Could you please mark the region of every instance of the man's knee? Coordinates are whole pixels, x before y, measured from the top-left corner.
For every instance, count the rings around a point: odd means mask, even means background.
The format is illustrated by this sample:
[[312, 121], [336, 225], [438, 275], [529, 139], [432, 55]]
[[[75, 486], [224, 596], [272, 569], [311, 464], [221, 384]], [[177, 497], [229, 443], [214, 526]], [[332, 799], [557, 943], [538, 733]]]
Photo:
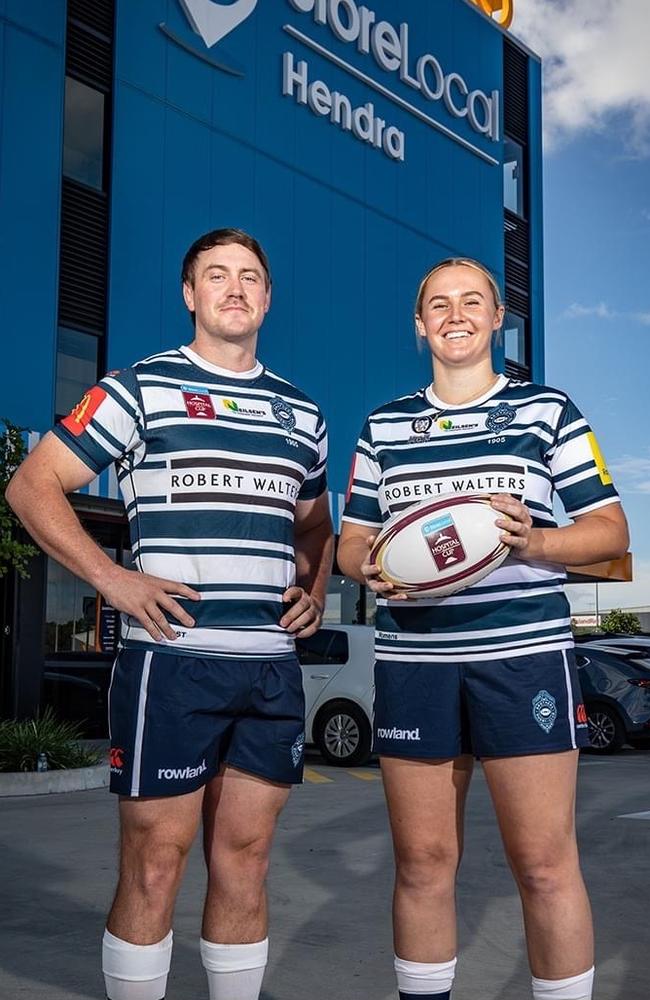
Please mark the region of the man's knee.
[[561, 893], [571, 886], [580, 875], [577, 854], [571, 850], [556, 852], [528, 850], [519, 850], [508, 853], [508, 859], [518, 885], [525, 894], [539, 896], [552, 896]]
[[172, 842], [161, 841], [154, 836], [130, 838], [123, 842], [120, 869], [120, 879], [125, 880], [139, 889], [142, 894], [148, 897], [165, 896], [176, 886], [182, 874], [189, 849], [188, 845]]
[[459, 854], [454, 845], [446, 844], [436, 841], [400, 845], [396, 852], [396, 864], [397, 882], [400, 887], [408, 891], [441, 892], [453, 891], [459, 860]]

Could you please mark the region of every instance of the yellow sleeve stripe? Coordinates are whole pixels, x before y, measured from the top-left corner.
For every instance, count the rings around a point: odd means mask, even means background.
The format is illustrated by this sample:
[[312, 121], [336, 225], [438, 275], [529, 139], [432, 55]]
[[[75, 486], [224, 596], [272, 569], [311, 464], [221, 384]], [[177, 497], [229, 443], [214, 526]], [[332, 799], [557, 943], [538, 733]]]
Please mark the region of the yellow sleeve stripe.
[[596, 438], [593, 432], [588, 432], [587, 436], [592, 453], [599, 475], [602, 485], [612, 485], [613, 481], [608, 469], [603, 455], [601, 451]]

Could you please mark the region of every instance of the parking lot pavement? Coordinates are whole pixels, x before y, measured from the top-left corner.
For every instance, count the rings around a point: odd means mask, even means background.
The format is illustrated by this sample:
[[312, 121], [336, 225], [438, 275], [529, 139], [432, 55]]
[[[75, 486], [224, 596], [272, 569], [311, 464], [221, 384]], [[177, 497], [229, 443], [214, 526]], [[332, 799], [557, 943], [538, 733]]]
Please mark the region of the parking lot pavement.
[[[325, 766], [315, 754], [309, 756], [306, 782], [293, 793], [279, 825], [269, 883], [271, 915], [271, 955], [263, 995], [264, 1000], [387, 1000], [394, 997], [390, 924], [392, 856], [377, 765], [348, 771]], [[93, 1000], [102, 996], [99, 968], [99, 942], [113, 887], [117, 832], [113, 799], [105, 790], [3, 800], [0, 834], [2, 857], [2, 937], [0, 947], [0, 997], [15, 1000]], [[608, 758], [583, 756], [580, 769], [579, 828], [584, 870], [592, 898], [597, 933], [598, 973], [595, 1000], [647, 1000], [649, 995], [648, 890], [650, 883], [650, 818], [622, 818], [650, 812], [650, 755], [631, 751]], [[461, 949], [454, 1000], [523, 1000], [530, 995], [518, 899], [502, 853], [483, 777], [478, 767], [468, 803], [466, 848], [458, 892]], [[208, 995], [197, 951], [203, 878], [199, 851], [194, 849], [176, 910], [174, 958], [167, 1000], [200, 1000]]]

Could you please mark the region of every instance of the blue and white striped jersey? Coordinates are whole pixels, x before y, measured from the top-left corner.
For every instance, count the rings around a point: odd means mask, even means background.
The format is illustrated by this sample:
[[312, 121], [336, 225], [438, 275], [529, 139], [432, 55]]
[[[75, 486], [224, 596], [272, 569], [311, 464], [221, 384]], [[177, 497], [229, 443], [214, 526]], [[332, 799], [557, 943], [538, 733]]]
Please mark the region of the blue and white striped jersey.
[[54, 432], [88, 467], [98, 473], [114, 462], [130, 525], [131, 546], [135, 563], [142, 572], [186, 583], [201, 593], [201, 602], [179, 600], [197, 624], [191, 630], [171, 621], [179, 639], [156, 644], [135, 619], [122, 616], [122, 641], [127, 646], [168, 647], [170, 651], [229, 657], [282, 657], [294, 651], [293, 639], [278, 624], [283, 612], [282, 593], [295, 582], [294, 519], [296, 500], [312, 500], [326, 491], [327, 434], [320, 409], [300, 390], [258, 364], [251, 371], [234, 374], [207, 362], [187, 346], [151, 357], [101, 380]]
[[[381, 406], [367, 420], [357, 445], [344, 520], [376, 530], [393, 514], [423, 500], [461, 491], [511, 494], [528, 505], [535, 527], [554, 527], [553, 496], [557, 494], [571, 519], [619, 500], [590, 426], [569, 398], [559, 390], [500, 377], [489, 393], [463, 406], [448, 406], [436, 397], [431, 387]], [[404, 602], [377, 600], [376, 658], [433, 661], [461, 661], [502, 658], [571, 647], [570, 609], [562, 588], [566, 575], [562, 566], [508, 557], [502, 565], [477, 584], [451, 597]]]

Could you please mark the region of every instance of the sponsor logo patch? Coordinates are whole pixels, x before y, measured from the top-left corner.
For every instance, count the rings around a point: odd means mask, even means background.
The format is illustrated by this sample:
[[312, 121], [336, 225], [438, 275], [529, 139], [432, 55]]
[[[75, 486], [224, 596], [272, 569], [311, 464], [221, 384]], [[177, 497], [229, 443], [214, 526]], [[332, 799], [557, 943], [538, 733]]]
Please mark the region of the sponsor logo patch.
[[287, 401], [279, 397], [275, 397], [270, 400], [271, 409], [274, 417], [283, 429], [290, 435], [296, 426], [296, 418], [292, 407]]
[[467, 557], [452, 517], [448, 513], [424, 523], [421, 530], [432, 554], [435, 563], [438, 570], [443, 570], [448, 567], [464, 561]]
[[62, 425], [75, 436], [80, 436], [84, 431], [90, 422], [92, 418], [107, 395], [106, 391], [99, 386], [93, 386], [82, 398], [67, 417], [62, 421]]
[[187, 415], [192, 418], [216, 419], [216, 415], [208, 388], [182, 385], [181, 390]]
[[291, 748], [291, 755], [292, 763], [294, 768], [298, 767], [302, 759], [304, 753], [305, 739], [305, 734], [303, 731], [296, 739]]
[[507, 403], [503, 402], [492, 408], [488, 412], [486, 418], [486, 428], [494, 434], [498, 434], [510, 425], [516, 417], [516, 409]]
[[184, 768], [160, 768], [158, 771], [158, 780], [187, 780], [195, 778], [203, 774], [207, 769], [205, 758], [201, 764], [196, 767], [185, 766]]
[[125, 752], [123, 748], [110, 748], [109, 755], [109, 762], [110, 768], [113, 773], [121, 774], [124, 764], [124, 756]]
[[577, 728], [583, 728], [587, 727], [588, 723], [588, 719], [585, 705], [581, 703], [576, 706], [576, 718]]
[[596, 438], [593, 432], [588, 432], [587, 437], [593, 457], [602, 485], [612, 485], [613, 481], [602, 453]]
[[413, 729], [403, 729], [395, 727], [391, 728], [377, 728], [377, 734], [378, 738], [391, 740], [421, 741], [419, 726]]
[[548, 692], [542, 689], [536, 694], [532, 700], [532, 711], [533, 717], [542, 730], [548, 734], [555, 724], [557, 717], [557, 707], [555, 698]]
[[231, 413], [246, 416], [264, 416], [266, 412], [262, 409], [250, 408], [240, 406], [235, 400], [223, 398], [221, 402], [222, 402], [223, 407]]

